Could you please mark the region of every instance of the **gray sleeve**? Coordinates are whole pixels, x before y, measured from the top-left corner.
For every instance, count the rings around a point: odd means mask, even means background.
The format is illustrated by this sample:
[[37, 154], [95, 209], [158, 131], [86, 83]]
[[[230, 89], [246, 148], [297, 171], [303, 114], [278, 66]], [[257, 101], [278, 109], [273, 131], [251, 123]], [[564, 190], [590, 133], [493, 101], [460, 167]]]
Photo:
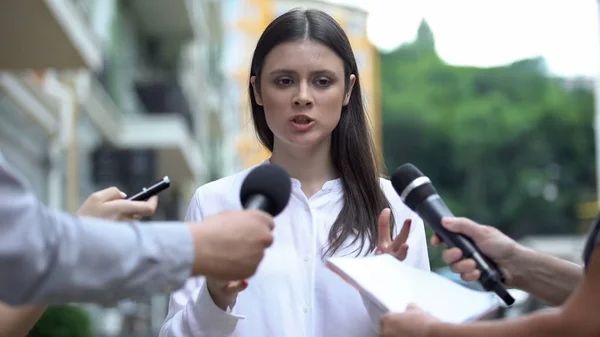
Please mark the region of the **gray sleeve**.
[[74, 302], [113, 303], [124, 298], [135, 298], [158, 292], [172, 291], [182, 286], [190, 275], [194, 250], [192, 238], [187, 228], [180, 223], [121, 223], [89, 218], [77, 218], [62, 212], [50, 210], [40, 203], [13, 171], [11, 171], [0, 153], [0, 301], [13, 305], [40, 303], [52, 304]]

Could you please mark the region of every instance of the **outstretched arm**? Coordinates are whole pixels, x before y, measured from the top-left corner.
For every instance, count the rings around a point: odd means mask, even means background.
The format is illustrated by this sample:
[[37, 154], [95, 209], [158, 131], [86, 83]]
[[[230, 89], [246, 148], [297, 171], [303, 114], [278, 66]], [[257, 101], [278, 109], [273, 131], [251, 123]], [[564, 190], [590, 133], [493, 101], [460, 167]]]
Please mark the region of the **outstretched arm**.
[[[518, 288], [532, 294], [551, 305], [562, 305], [583, 278], [583, 268], [577, 264], [567, 261], [530, 249], [523, 247], [494, 227], [479, 224], [467, 218], [444, 218], [442, 223], [448, 230], [466, 235], [471, 238], [484, 254], [496, 262], [506, 277], [506, 283], [509, 288]], [[479, 280], [480, 274], [473, 259], [462, 259], [462, 253], [459, 248], [447, 248], [442, 255], [444, 260], [450, 265], [453, 272], [460, 274], [463, 280], [468, 281]], [[434, 246], [442, 244], [438, 236], [434, 235], [431, 241]]]
[[404, 313], [396, 314], [387, 314], [382, 318], [381, 337], [403, 336], [438, 337], [469, 337], [473, 336], [504, 337], [509, 335], [557, 337], [570, 335], [583, 336], [600, 336], [600, 321], [597, 317], [597, 313], [600, 312], [600, 300], [598, 300], [600, 293], [600, 248], [593, 253], [583, 281], [577, 288], [563, 306], [554, 310], [546, 310], [515, 319], [489, 322], [478, 322], [458, 325], [439, 322], [434, 318], [419, 309], [413, 308]]

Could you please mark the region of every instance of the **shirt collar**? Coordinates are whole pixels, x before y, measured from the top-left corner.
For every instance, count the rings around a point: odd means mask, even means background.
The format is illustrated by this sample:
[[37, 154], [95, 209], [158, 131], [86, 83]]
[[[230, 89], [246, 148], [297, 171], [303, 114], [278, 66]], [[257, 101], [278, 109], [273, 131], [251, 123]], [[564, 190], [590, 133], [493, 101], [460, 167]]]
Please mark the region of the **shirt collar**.
[[[330, 180], [325, 182], [322, 188], [323, 191], [334, 191], [341, 190], [343, 187], [341, 178], [335, 178], [337, 179]], [[301, 185], [299, 180], [295, 178], [290, 178], [292, 182], [293, 186], [300, 188]], [[260, 165], [269, 164], [270, 164], [270, 158], [267, 158], [260, 163]]]

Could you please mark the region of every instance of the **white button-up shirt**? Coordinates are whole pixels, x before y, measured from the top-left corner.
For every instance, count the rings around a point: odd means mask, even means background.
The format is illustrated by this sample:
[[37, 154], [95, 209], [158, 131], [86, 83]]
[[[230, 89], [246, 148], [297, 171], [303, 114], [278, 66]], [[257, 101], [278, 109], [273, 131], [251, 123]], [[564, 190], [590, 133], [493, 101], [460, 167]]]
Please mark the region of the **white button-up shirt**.
[[[319, 192], [307, 200], [298, 180], [292, 178], [292, 193], [286, 209], [275, 218], [274, 241], [272, 246], [268, 248], [256, 274], [248, 280], [249, 286], [239, 294], [233, 310], [226, 312], [217, 307], [212, 300], [203, 277], [190, 278], [184, 287], [171, 295], [168, 314], [160, 332], [160, 337], [215, 337], [219, 336], [244, 337], [362, 337], [375, 336], [379, 328], [379, 318], [383, 312], [354, 288], [328, 269], [321, 258], [324, 247], [327, 247], [329, 230], [343, 207], [343, 189], [340, 179], [328, 181]], [[242, 209], [239, 193], [243, 181], [250, 169], [201, 186], [196, 192], [192, 200], [186, 217], [188, 221], [198, 221], [209, 215], [225, 210]], [[396, 236], [405, 219], [412, 218], [412, 223], [408, 241], [409, 246], [408, 255], [403, 262], [430, 271], [423, 221], [405, 205], [404, 205], [388, 180], [381, 178], [381, 186], [391, 205], [396, 222]], [[357, 246], [337, 250], [336, 256], [351, 254], [355, 257]]]

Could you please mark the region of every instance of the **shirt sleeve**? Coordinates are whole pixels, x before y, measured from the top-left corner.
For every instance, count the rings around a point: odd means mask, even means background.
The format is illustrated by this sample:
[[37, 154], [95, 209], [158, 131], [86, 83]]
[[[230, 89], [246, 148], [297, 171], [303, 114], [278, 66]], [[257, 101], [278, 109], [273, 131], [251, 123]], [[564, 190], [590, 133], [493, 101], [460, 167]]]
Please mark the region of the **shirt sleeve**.
[[190, 274], [194, 251], [193, 243], [189, 230], [180, 223], [166, 223], [149, 225], [114, 222], [91, 218], [78, 218], [62, 212], [51, 210], [42, 205], [15, 172], [10, 169], [0, 153], [0, 245], [0, 300], [11, 305], [19, 305], [36, 303], [53, 304], [75, 302], [91, 302], [111, 304], [126, 298], [136, 298], [181, 287]]
[[[236, 315], [235, 310], [224, 311], [215, 304], [208, 290], [204, 277], [196, 277], [188, 280], [183, 288], [172, 293], [170, 297], [168, 313], [159, 333], [159, 337], [227, 337], [232, 336], [239, 320], [244, 319], [244, 316]], [[201, 221], [203, 217], [202, 211], [199, 200], [199, 192], [196, 192], [189, 206], [186, 217], [186, 221]]]

